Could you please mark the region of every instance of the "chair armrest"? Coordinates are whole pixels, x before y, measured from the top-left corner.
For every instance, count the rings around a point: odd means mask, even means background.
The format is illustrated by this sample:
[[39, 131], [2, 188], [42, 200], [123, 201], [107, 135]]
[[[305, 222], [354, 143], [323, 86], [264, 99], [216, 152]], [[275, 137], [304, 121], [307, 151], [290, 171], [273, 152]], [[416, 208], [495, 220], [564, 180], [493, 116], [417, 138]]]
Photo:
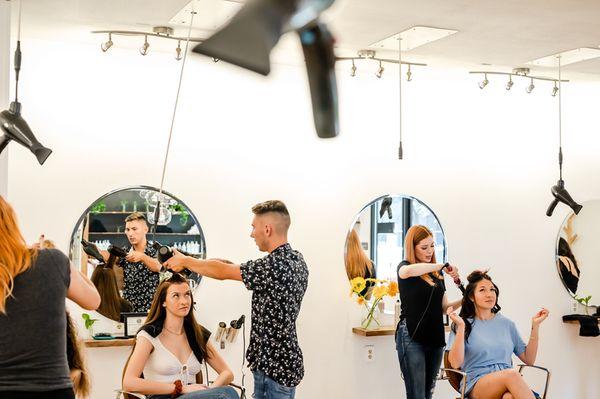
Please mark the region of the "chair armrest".
[[520, 374], [524, 368], [527, 367], [537, 369], [542, 371], [546, 373], [546, 378], [543, 395], [542, 394], [542, 399], [546, 399], [547, 392], [551, 375], [551, 373], [547, 368], [535, 365], [530, 365], [522, 364], [518, 365], [518, 370]]
[[[461, 370], [449, 368], [442, 368], [440, 369], [446, 373], [450, 372], [454, 373], [459, 374], [462, 376], [460, 386], [460, 391], [461, 399], [465, 399], [466, 382], [467, 378], [467, 374]], [[442, 379], [448, 379], [448, 377], [444, 377], [445, 373], [442, 373]]]

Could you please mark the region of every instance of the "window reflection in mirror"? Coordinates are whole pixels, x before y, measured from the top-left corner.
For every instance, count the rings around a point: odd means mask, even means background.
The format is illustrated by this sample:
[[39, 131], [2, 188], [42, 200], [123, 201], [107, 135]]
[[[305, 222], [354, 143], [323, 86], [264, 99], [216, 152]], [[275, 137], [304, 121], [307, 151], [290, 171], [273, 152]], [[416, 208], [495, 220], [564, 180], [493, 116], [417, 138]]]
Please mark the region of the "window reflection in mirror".
[[434, 235], [436, 258], [445, 261], [447, 250], [446, 242], [443, 230], [437, 217], [429, 207], [419, 200], [413, 197], [402, 195], [392, 195], [378, 198], [367, 205], [356, 216], [346, 239], [345, 258], [346, 273], [349, 279], [359, 276], [367, 278], [374, 277], [379, 279], [396, 281], [396, 267], [404, 258], [404, 250], [403, 246], [405, 234], [410, 227], [417, 224], [427, 226]]

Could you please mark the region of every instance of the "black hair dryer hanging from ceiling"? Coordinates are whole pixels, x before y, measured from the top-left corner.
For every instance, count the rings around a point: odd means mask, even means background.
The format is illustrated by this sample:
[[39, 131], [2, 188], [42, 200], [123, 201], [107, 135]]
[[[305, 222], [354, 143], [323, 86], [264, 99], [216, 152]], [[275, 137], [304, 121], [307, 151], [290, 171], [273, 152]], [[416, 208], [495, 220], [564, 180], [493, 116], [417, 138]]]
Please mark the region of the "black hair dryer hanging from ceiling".
[[334, 66], [335, 58], [333, 50], [334, 40], [326, 25], [318, 21], [320, 14], [332, 5], [335, 0], [254, 0], [247, 3], [231, 20], [228, 24], [202, 43], [194, 47], [193, 52], [216, 58], [264, 75], [270, 74], [270, 53], [283, 34], [288, 31], [296, 31], [299, 36], [303, 49], [309, 81], [315, 127], [319, 138], [329, 138], [337, 136], [339, 132], [337, 90]]

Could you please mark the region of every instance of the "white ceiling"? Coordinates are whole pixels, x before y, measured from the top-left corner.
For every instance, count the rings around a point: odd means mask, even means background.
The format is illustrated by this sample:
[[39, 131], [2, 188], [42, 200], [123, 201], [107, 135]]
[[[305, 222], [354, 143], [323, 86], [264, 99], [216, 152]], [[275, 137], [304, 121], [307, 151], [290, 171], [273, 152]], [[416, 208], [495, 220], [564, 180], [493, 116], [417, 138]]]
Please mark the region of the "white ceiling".
[[[349, 55], [395, 33], [417, 25], [453, 29], [460, 31], [447, 38], [412, 50], [402, 55], [406, 60], [424, 62], [434, 65], [457, 64], [480, 69], [482, 64], [491, 64], [484, 68], [503, 70], [524, 65], [529, 61], [545, 56], [580, 47], [598, 47], [600, 43], [600, 0], [348, 0], [338, 0], [325, 16], [336, 35], [340, 54]], [[148, 30], [157, 25], [166, 25], [190, 1], [186, 0], [23, 0], [23, 34], [80, 41], [101, 40], [88, 33], [94, 29], [125, 29]], [[594, 74], [595, 79], [600, 78], [600, 58], [571, 65], [564, 68], [567, 74]], [[201, 14], [210, 15], [222, 0], [195, 0], [199, 3], [206, 2], [206, 9], [196, 10]], [[196, 26], [195, 36], [207, 36], [215, 26]], [[397, 53], [389, 52], [386, 57], [397, 57]], [[538, 68], [547, 74], [554, 70]], [[183, 36], [184, 30], [175, 32]], [[182, 29], [181, 25], [171, 25]]]

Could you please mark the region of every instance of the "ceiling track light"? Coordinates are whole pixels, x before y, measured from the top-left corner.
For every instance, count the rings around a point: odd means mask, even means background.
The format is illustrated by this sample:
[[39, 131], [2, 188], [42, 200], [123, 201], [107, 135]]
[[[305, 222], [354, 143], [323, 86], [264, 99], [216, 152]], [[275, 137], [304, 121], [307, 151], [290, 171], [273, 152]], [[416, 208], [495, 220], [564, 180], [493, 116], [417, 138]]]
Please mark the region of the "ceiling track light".
[[382, 76], [384, 71], [384, 68], [382, 64], [382, 61], [379, 61], [379, 68], [376, 74], [376, 76], [379, 80]]
[[[108, 41], [101, 44], [101, 51], [106, 52], [113, 46], [112, 35], [127, 36], [137, 36], [144, 37], [144, 42], [138, 51], [145, 56], [148, 52], [150, 45], [148, 41], [148, 37], [156, 37], [162, 39], [173, 40], [177, 40], [177, 46], [175, 50], [175, 59], [180, 60], [184, 57], [182, 56], [181, 41], [187, 41], [188, 37], [183, 37], [173, 36], [173, 28], [160, 26], [158, 27], [153, 27], [153, 32], [128, 31], [126, 30], [108, 30], [92, 31], [93, 34], [108, 34]], [[189, 38], [190, 42], [201, 43], [206, 39], [198, 38]], [[216, 62], [219, 60], [213, 60]]]
[[412, 81], [412, 75], [411, 66], [427, 66], [427, 64], [420, 63], [406, 62], [401, 60], [380, 58], [376, 57], [376, 52], [373, 50], [359, 50], [356, 57], [336, 57], [336, 62], [347, 61], [351, 61], [352, 63], [350, 76], [352, 77], [356, 76], [356, 72], [357, 68], [355, 62], [356, 61], [375, 61], [379, 63], [379, 68], [375, 75], [377, 78], [381, 78], [385, 69], [383, 65], [384, 63], [397, 64], [408, 65], [408, 70], [406, 74], [407, 81]]
[[104, 52], [108, 51], [113, 45], [112, 39], [112, 35], [110, 32], [108, 35], [108, 41], [104, 43], [101, 44], [101, 50]]
[[484, 79], [483, 81], [479, 83], [479, 88], [482, 89], [483, 89], [488, 85], [489, 81], [487, 77], [487, 74], [484, 74]]
[[529, 74], [530, 70], [529, 68], [516, 68], [509, 72], [487, 71], [471, 71], [470, 74], [483, 75], [484, 79], [478, 83], [478, 86], [481, 90], [489, 84], [488, 75], [492, 75], [507, 76], [509, 79], [505, 87], [506, 91], [510, 91], [514, 84], [513, 77], [518, 78], [525, 78], [529, 80], [529, 84], [526, 88], [526, 92], [530, 93], [535, 89], [535, 85], [534, 81], [546, 81], [555, 83], [552, 92], [552, 96], [556, 96], [559, 90], [558, 82], [569, 82], [569, 80], [559, 79], [540, 76], [534, 76]]

